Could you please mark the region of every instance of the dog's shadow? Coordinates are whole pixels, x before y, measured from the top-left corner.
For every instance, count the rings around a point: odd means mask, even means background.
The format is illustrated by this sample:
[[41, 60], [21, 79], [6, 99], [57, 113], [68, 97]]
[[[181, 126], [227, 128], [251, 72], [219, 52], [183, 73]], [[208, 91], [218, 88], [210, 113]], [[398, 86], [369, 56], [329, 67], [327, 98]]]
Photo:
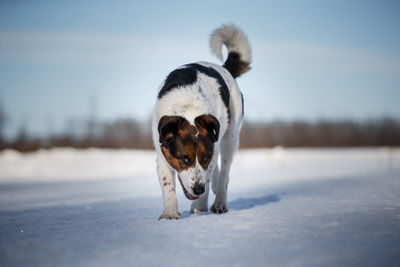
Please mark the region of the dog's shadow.
[[[267, 195], [262, 197], [254, 198], [239, 198], [232, 201], [228, 202], [228, 209], [231, 210], [235, 210], [237, 211], [250, 209], [255, 207], [258, 206], [266, 205], [271, 203], [275, 203], [280, 201], [280, 197], [276, 194], [271, 194], [273, 195]], [[181, 218], [187, 218], [191, 216], [192, 214], [191, 212], [186, 210], [182, 212]], [[203, 212], [197, 215], [197, 216], [208, 215], [213, 214], [213, 213], [209, 211], [207, 212]]]
[[239, 198], [228, 203], [228, 208], [232, 210], [244, 210], [253, 208], [256, 206], [266, 205], [272, 203], [274, 203], [280, 201], [280, 197], [279, 196], [274, 194], [275, 195], [269, 195], [257, 198]]

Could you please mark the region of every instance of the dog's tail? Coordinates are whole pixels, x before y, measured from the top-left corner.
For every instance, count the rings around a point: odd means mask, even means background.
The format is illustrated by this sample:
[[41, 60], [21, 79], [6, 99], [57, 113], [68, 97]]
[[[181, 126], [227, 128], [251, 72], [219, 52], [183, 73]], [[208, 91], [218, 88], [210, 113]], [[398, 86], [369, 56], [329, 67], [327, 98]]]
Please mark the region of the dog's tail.
[[246, 35], [243, 32], [243, 31], [236, 26], [232, 24], [228, 24], [221, 27], [213, 31], [210, 37], [210, 46], [212, 53], [222, 61], [223, 61], [222, 49], [222, 45], [226, 46], [228, 50], [228, 57], [225, 62], [223, 66], [229, 71], [234, 78], [238, 77], [242, 74], [250, 70], [251, 56], [251, 48]]

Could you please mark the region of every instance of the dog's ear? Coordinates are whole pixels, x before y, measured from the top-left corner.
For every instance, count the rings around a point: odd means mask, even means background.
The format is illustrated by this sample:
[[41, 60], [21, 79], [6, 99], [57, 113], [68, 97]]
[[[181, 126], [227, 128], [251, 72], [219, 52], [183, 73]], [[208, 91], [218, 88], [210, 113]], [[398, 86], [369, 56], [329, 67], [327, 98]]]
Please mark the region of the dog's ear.
[[174, 138], [174, 137], [178, 132], [179, 129], [187, 122], [185, 118], [177, 116], [163, 116], [160, 120], [158, 126], [159, 137], [159, 141], [161, 145], [165, 146], [169, 145]]
[[212, 115], [208, 114], [204, 114], [195, 118], [195, 124], [198, 129], [199, 129], [199, 134], [208, 136], [211, 138], [212, 142], [214, 142], [218, 141], [220, 126], [219, 121]]

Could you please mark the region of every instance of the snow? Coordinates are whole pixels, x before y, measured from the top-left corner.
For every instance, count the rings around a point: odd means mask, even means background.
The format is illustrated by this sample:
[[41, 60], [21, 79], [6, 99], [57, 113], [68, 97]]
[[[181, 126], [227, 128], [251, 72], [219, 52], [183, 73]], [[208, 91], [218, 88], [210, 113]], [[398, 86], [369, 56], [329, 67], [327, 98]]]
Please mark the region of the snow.
[[[155, 168], [155, 155], [153, 151], [91, 149], [87, 150], [59, 149], [46, 150], [25, 154], [7, 150], [0, 153], [0, 266], [178, 266], [182, 265], [201, 266], [397, 266], [400, 261], [400, 149], [383, 148], [334, 149], [288, 149], [282, 148], [239, 151], [233, 164], [228, 194], [230, 212], [220, 215], [210, 213], [190, 214], [190, 201], [185, 198], [181, 189], [177, 190], [181, 220], [157, 220], [162, 211], [162, 201]], [[210, 206], [215, 195], [210, 195]]]

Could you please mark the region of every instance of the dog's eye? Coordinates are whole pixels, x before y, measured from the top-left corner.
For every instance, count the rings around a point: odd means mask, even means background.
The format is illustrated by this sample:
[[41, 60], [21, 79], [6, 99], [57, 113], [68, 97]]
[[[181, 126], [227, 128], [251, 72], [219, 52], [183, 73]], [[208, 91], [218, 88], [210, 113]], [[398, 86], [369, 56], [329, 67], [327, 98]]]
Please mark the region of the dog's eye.
[[190, 158], [187, 156], [183, 156], [178, 159], [183, 163], [183, 164], [187, 166], [188, 165], [190, 164]]
[[203, 154], [202, 153], [200, 160], [203, 165], [207, 164], [208, 160], [209, 162], [210, 156], [209, 155]]

